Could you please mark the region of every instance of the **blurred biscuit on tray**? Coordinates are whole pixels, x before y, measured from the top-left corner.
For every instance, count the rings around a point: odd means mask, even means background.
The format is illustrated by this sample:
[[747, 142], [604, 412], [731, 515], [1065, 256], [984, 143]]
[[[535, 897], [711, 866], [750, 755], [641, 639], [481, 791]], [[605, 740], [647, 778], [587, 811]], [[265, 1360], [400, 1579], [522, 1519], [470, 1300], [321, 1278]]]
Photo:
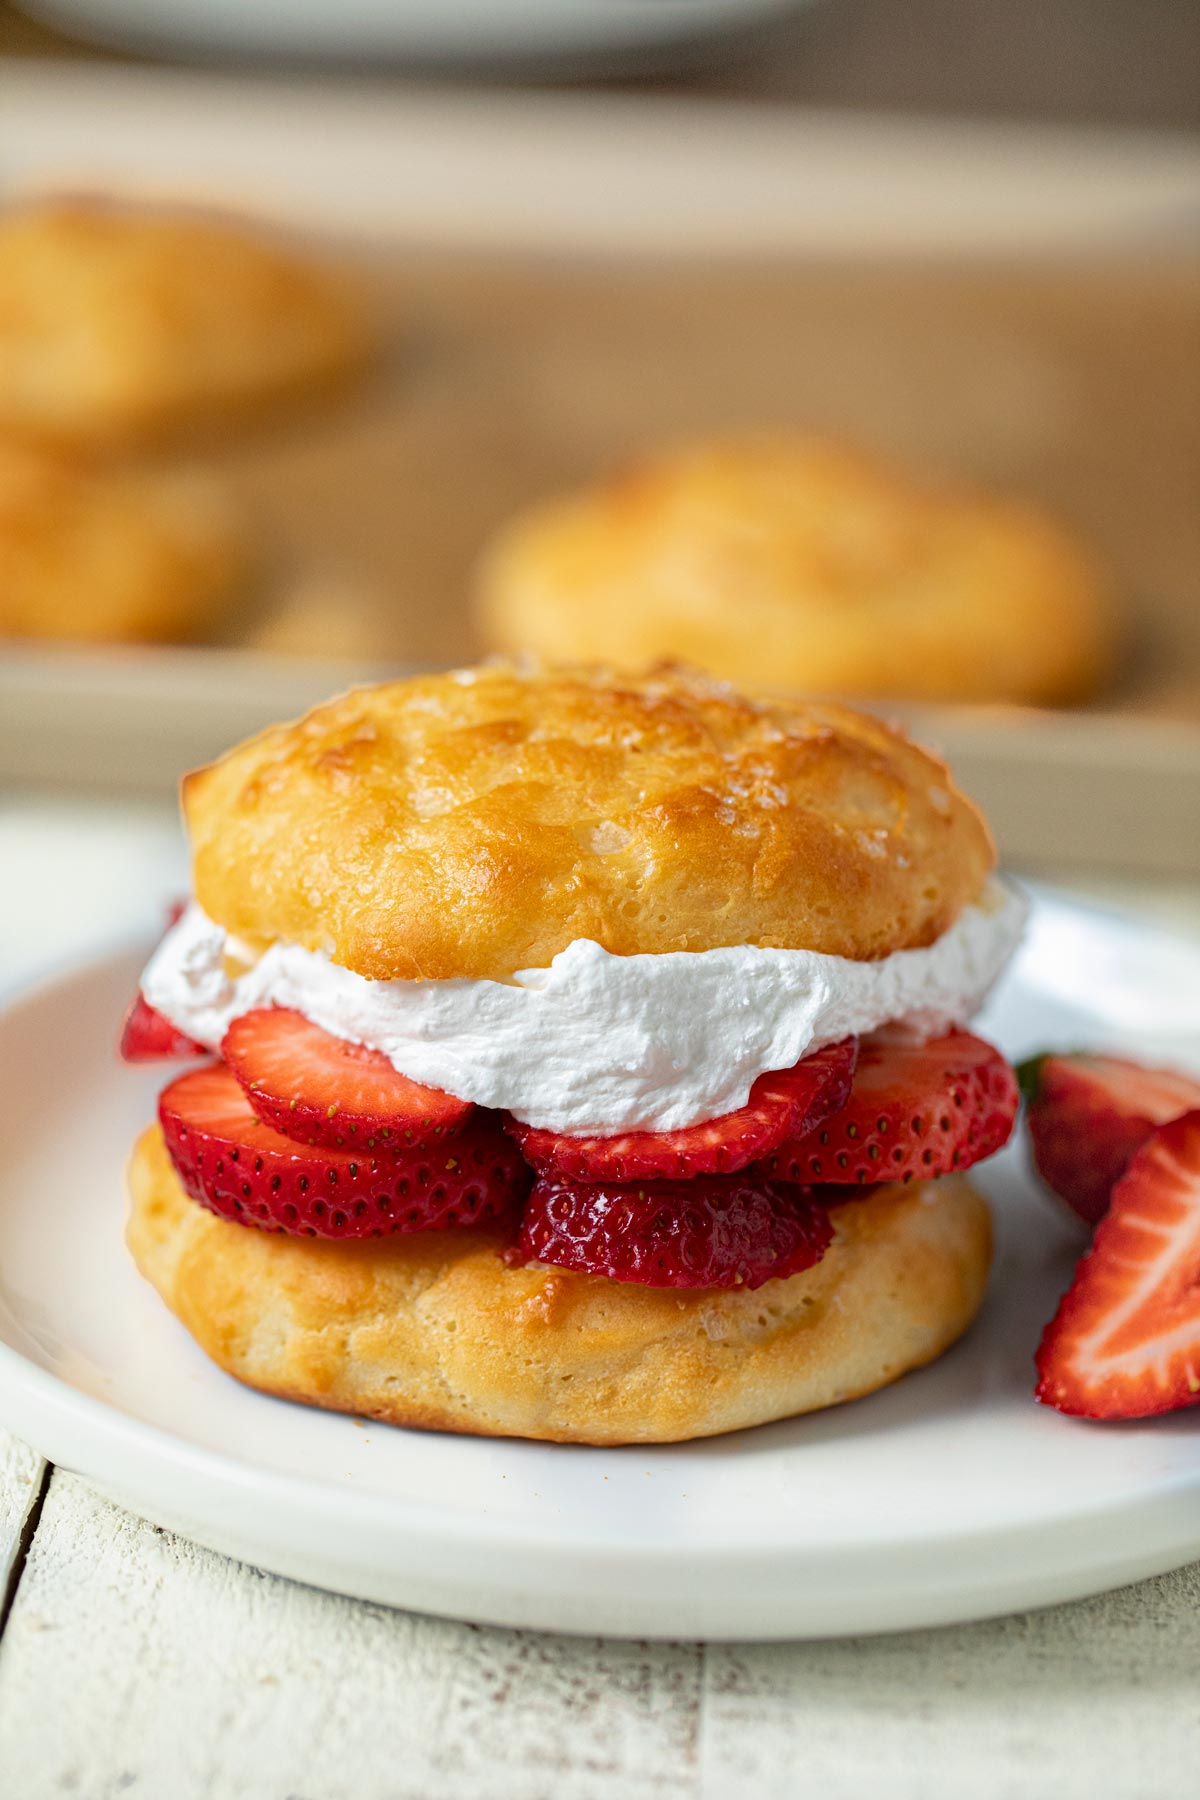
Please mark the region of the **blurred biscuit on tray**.
[[1114, 630], [1106, 586], [1086, 549], [1067, 529], [1032, 504], [922, 477], [851, 446], [815, 436], [777, 433], [703, 441], [647, 457], [588, 489], [534, 506], [505, 527], [486, 550], [478, 570], [477, 605], [482, 634], [493, 648], [559, 660], [596, 659], [631, 668], [662, 657], [684, 658], [744, 686], [939, 700], [1052, 704], [1084, 699], [1102, 686], [1114, 659]]
[[185, 471], [151, 472], [91, 467], [63, 454], [0, 437], [0, 635], [88, 642], [177, 641], [201, 635], [237, 603], [247, 579], [249, 559], [239, 518], [223, 486], [207, 476]]
[[381, 659], [379, 619], [387, 610], [386, 598], [360, 579], [335, 570], [310, 568], [279, 584], [244, 639], [248, 647], [275, 655], [325, 661], [341, 659], [367, 665]]
[[0, 428], [60, 444], [110, 450], [175, 438], [194, 430], [252, 420], [280, 403], [337, 387], [358, 371], [369, 357], [372, 334], [361, 298], [343, 275], [280, 241], [263, 227], [181, 208], [153, 209], [97, 200], [50, 200], [17, 207], [0, 217]]

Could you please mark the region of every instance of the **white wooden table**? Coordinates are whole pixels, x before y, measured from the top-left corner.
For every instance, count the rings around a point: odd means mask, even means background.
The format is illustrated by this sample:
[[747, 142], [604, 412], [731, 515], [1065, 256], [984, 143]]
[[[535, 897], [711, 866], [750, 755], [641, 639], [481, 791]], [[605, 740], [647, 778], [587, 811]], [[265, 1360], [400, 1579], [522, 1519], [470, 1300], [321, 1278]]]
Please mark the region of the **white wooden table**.
[[[996, 1800], [1181, 1800], [1200, 1791], [1200, 1566], [1081, 1604], [974, 1626], [836, 1643], [754, 1646], [652, 1645], [545, 1637], [407, 1615], [317, 1592], [225, 1560], [135, 1519], [0, 1432], [0, 1795], [9, 1800], [71, 1795], [103, 1800], [520, 1800], [799, 1799]], [[125, 930], [151, 929], [184, 864], [170, 815], [155, 806], [8, 802], [0, 810], [0, 984], [9, 985]], [[1162, 890], [1136, 897], [1143, 910], [1200, 932], [1197, 896]]]

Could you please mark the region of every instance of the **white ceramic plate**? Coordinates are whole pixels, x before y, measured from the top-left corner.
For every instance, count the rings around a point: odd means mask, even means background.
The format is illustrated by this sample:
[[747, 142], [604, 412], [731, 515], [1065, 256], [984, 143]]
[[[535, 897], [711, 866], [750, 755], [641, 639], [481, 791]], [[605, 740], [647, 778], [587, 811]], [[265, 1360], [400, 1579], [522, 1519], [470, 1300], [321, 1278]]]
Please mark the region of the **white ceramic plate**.
[[[122, 1164], [162, 1077], [119, 1066], [112, 1033], [143, 958], [130, 951], [89, 966], [14, 1003], [0, 1019], [6, 1130], [0, 1161], [0, 1419], [47, 1454], [153, 1521], [274, 1571], [372, 1600], [491, 1622], [573, 1631], [665, 1637], [753, 1638], [860, 1633], [953, 1621], [1064, 1600], [1151, 1574], [1200, 1555], [1200, 1419], [1194, 1414], [1112, 1429], [1066, 1420], [1033, 1404], [1031, 1354], [1081, 1247], [1077, 1231], [1024, 1178], [1019, 1153], [1007, 1152], [983, 1177], [995, 1204], [1000, 1246], [990, 1300], [975, 1331], [938, 1365], [875, 1397], [831, 1412], [690, 1446], [608, 1451], [424, 1435], [317, 1413], [247, 1392], [213, 1368], [134, 1270], [122, 1248]], [[1200, 1067], [1200, 948], [1115, 917], [1042, 895], [1019, 964], [983, 1025], [1016, 1057], [1044, 1044], [1108, 1043]]]

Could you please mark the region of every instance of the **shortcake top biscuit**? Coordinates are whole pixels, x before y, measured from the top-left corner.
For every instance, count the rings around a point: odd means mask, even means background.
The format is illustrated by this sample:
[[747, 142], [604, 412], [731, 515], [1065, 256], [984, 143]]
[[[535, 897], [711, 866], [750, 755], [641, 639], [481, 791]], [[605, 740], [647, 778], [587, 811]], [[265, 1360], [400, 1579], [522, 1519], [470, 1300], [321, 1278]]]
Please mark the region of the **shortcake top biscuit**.
[[987, 828], [938, 761], [883, 724], [833, 704], [747, 700], [697, 675], [673, 670], [625, 680], [587, 669], [549, 671], [497, 666], [399, 681], [350, 693], [294, 723], [271, 729], [185, 781], [184, 804], [193, 842], [196, 898], [211, 917], [254, 947], [279, 939], [315, 949], [369, 978], [507, 978], [520, 969], [545, 966], [576, 938], [591, 938], [616, 955], [700, 950], [729, 944], [801, 948], [863, 960], [930, 943], [977, 897], [995, 858]]
[[665, 656], [680, 656], [748, 687], [938, 699], [1059, 702], [1092, 692], [1112, 665], [1113, 631], [1108, 595], [1093, 561], [1069, 532], [1033, 505], [922, 479], [847, 446], [797, 433], [706, 442], [651, 457], [575, 495], [533, 506], [502, 531], [480, 564], [479, 601], [484, 635], [498, 649], [562, 660], [600, 659], [633, 668]]
[[369, 336], [360, 306], [340, 278], [245, 224], [206, 215], [60, 201], [31, 205], [0, 217], [0, 425], [51, 442], [107, 447], [155, 439], [228, 417], [253, 413], [280, 399], [327, 385], [363, 363]]

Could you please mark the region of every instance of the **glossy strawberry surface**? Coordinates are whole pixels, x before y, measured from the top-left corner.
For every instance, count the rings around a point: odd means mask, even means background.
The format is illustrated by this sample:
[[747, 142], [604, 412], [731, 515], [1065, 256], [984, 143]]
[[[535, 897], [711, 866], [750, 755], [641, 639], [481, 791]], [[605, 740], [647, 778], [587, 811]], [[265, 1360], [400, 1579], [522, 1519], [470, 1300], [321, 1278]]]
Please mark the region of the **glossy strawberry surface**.
[[334, 1036], [292, 1009], [273, 1007], [252, 1010], [232, 1023], [221, 1046], [222, 1055], [241, 1084], [256, 1114], [267, 1124], [299, 1142], [344, 1149], [405, 1151], [437, 1146], [460, 1129], [474, 1110], [470, 1103], [408, 1079], [379, 1052]]
[[1200, 1109], [1158, 1127], [1137, 1152], [1112, 1194], [1111, 1203], [1037, 1352], [1038, 1399], [1062, 1412], [1092, 1419], [1136, 1419], [1200, 1404]]
[[756, 1288], [767, 1280], [792, 1275], [819, 1262], [833, 1238], [829, 1214], [801, 1189], [737, 1174], [629, 1184], [579, 1183], [548, 1176], [537, 1181], [526, 1204], [513, 1258], [549, 1263], [619, 1281], [666, 1288]]
[[511, 1121], [509, 1126], [525, 1157], [539, 1172], [585, 1182], [684, 1179], [702, 1174], [731, 1173], [764, 1157], [787, 1138], [807, 1132], [838, 1109], [850, 1094], [857, 1050], [856, 1040], [851, 1037], [807, 1057], [789, 1070], [766, 1073], [754, 1081], [746, 1106], [697, 1125], [666, 1132], [629, 1132], [608, 1136], [563, 1136]]
[[353, 1238], [464, 1226], [505, 1213], [524, 1196], [531, 1178], [514, 1145], [490, 1115], [483, 1115], [442, 1147], [398, 1155], [366, 1153], [300, 1145], [259, 1120], [232, 1072], [219, 1064], [181, 1075], [160, 1096], [159, 1116], [169, 1154], [188, 1193], [215, 1213], [243, 1224], [296, 1235]]
[[956, 1030], [923, 1044], [900, 1032], [883, 1031], [861, 1040], [852, 1089], [844, 1105], [814, 1130], [781, 1146], [766, 1162], [767, 1170], [781, 1179], [809, 1183], [859, 1184], [926, 1179], [969, 1167], [1001, 1148], [1011, 1134], [1020, 1099], [1013, 1068], [996, 1048], [966, 1031]]

